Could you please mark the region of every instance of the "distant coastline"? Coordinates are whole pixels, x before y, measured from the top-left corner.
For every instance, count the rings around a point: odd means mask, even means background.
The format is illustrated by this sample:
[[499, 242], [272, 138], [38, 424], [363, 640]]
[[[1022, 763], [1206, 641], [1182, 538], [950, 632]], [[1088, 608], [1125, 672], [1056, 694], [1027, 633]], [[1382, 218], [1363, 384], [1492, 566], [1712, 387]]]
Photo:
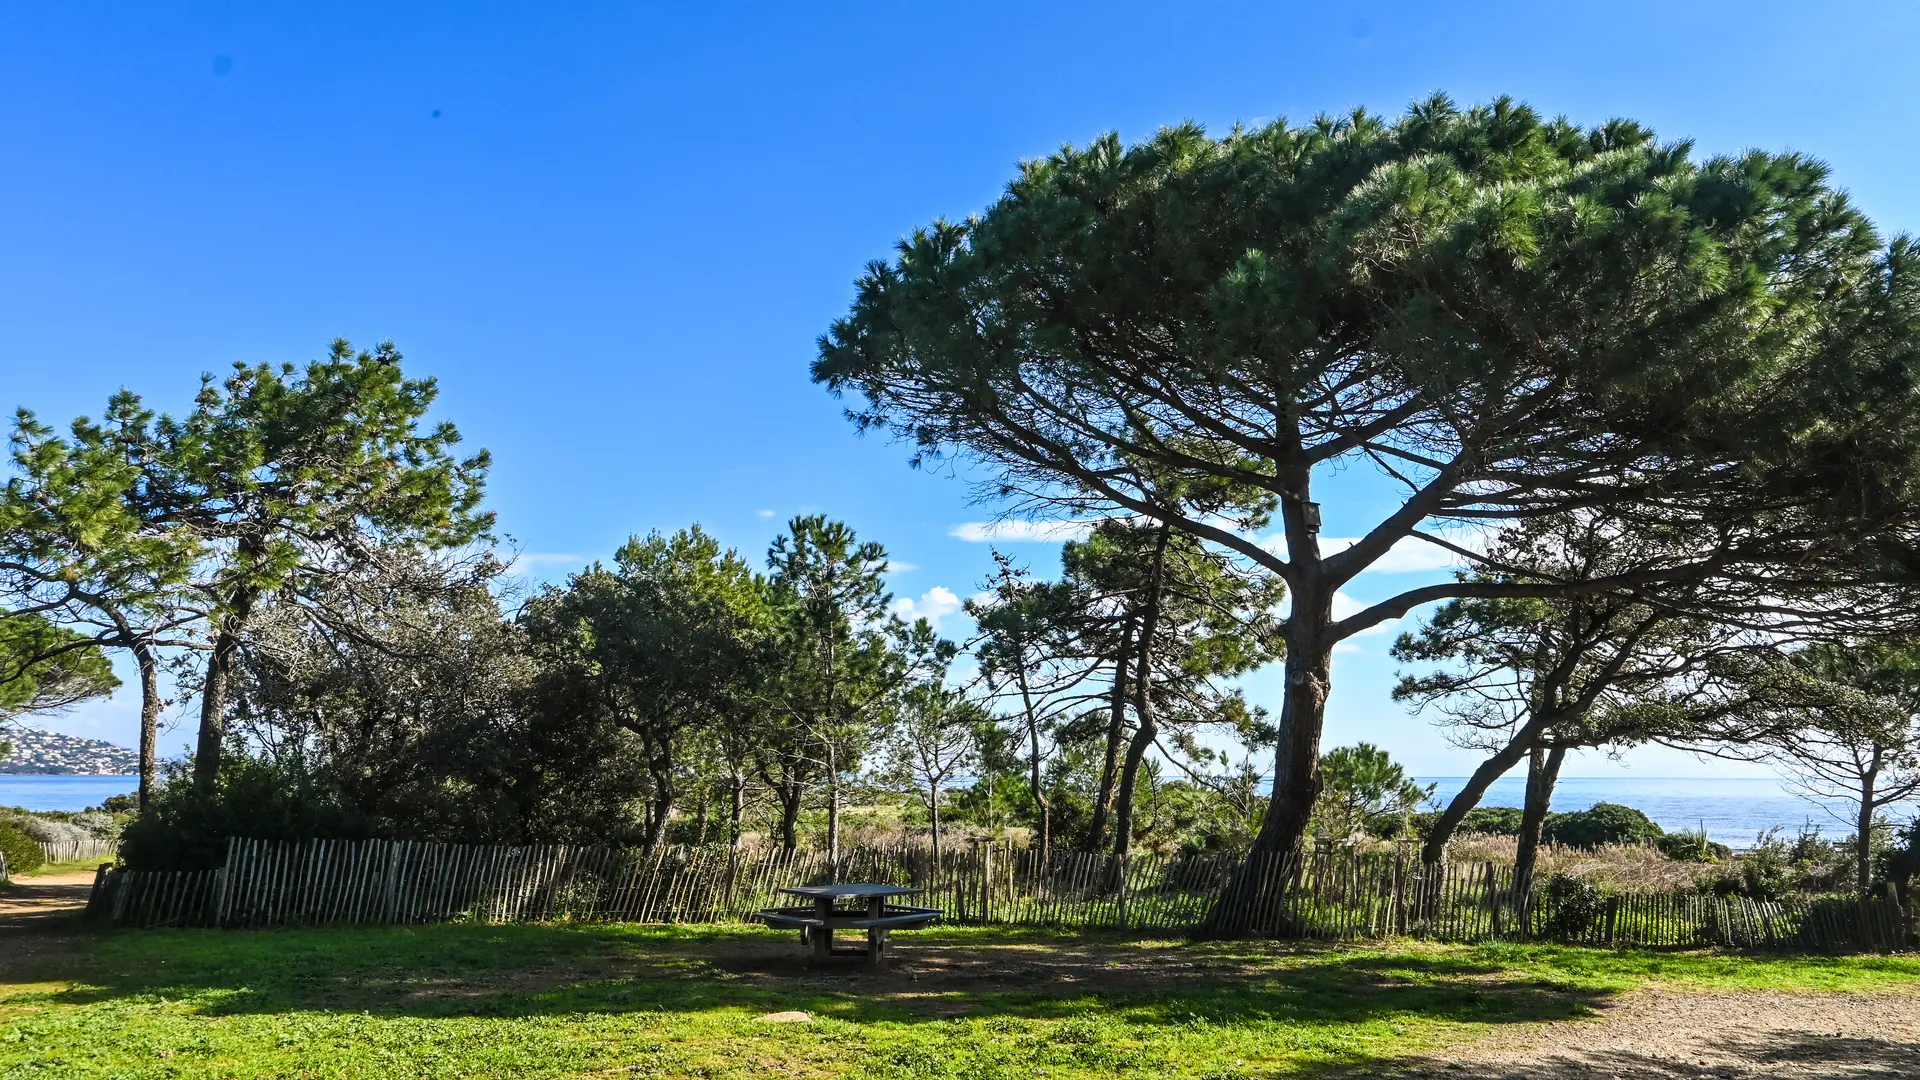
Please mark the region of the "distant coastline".
[[0, 762], [0, 775], [75, 776], [120, 776], [138, 773], [139, 757], [133, 750], [100, 740], [82, 738], [26, 727], [10, 727], [0, 732], [0, 742], [11, 743], [11, 754]]

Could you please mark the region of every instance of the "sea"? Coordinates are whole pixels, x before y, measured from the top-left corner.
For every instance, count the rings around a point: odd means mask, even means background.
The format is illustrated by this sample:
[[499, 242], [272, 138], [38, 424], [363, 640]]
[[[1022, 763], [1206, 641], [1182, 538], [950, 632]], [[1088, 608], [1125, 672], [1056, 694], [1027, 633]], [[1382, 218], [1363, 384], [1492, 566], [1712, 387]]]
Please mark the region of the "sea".
[[[1705, 831], [1712, 840], [1738, 848], [1750, 847], [1759, 836], [1775, 828], [1790, 836], [1813, 828], [1835, 837], [1852, 832], [1844, 805], [1823, 805], [1797, 795], [1773, 778], [1614, 777], [1563, 777], [1556, 787], [1554, 808], [1561, 811], [1583, 809], [1604, 801], [1638, 808], [1667, 831]], [[38, 810], [79, 810], [98, 805], [107, 797], [137, 790], [136, 776], [0, 775], [0, 806]], [[1494, 783], [1482, 805], [1519, 806], [1523, 802], [1524, 776], [1508, 776]], [[1464, 777], [1426, 777], [1419, 782], [1435, 784], [1435, 799], [1442, 804], [1465, 784]], [[1907, 806], [1888, 815], [1901, 821], [1920, 813], [1920, 806]]]
[[0, 806], [32, 810], [51, 810], [74, 811], [100, 806], [105, 799], [117, 794], [132, 794], [138, 791], [138, 775], [108, 776], [84, 775], [26, 775], [0, 774]]
[[[1615, 777], [1562, 777], [1556, 785], [1552, 806], [1555, 811], [1582, 810], [1602, 801], [1638, 808], [1666, 831], [1704, 831], [1711, 840], [1737, 848], [1751, 847], [1761, 835], [1777, 828], [1789, 839], [1804, 830], [1817, 830], [1832, 838], [1852, 835], [1851, 815], [1845, 804], [1816, 802], [1794, 792], [1776, 778]], [[1515, 807], [1523, 805], [1525, 775], [1511, 775], [1496, 781], [1480, 805]], [[1465, 777], [1426, 777], [1419, 782], [1435, 784], [1435, 799], [1442, 805], [1465, 785]], [[1901, 822], [1920, 813], [1920, 806], [1895, 807], [1887, 816]]]

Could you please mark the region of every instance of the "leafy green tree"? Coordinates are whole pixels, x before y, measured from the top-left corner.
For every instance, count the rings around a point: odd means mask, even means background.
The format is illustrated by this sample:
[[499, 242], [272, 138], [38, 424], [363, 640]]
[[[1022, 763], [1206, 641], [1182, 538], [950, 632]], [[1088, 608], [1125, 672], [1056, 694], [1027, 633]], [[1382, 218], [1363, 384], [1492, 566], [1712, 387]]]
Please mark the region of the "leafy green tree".
[[493, 516], [478, 509], [489, 456], [453, 457], [459, 434], [450, 422], [421, 427], [437, 393], [433, 380], [405, 378], [399, 353], [389, 342], [363, 353], [336, 339], [327, 358], [302, 368], [238, 365], [224, 382], [205, 376], [193, 409], [182, 418], [163, 416], [128, 436], [129, 444], [152, 448], [140, 457], [141, 485], [160, 517], [198, 536], [213, 552], [196, 583], [209, 609], [209, 651], [201, 686], [201, 711], [195, 758], [195, 780], [208, 789], [218, 780], [231, 676], [251, 619], [268, 593], [301, 594], [313, 581], [370, 558], [379, 548], [454, 548], [485, 536]]
[[1405, 774], [1404, 767], [1393, 761], [1389, 752], [1364, 741], [1353, 746], [1336, 748], [1324, 754], [1319, 767], [1326, 779], [1316, 817], [1330, 835], [1346, 836], [1364, 827], [1369, 820], [1382, 816], [1408, 816], [1435, 791], [1433, 784], [1423, 787]]
[[1039, 582], [1003, 554], [995, 551], [996, 571], [988, 580], [985, 598], [969, 598], [963, 605], [980, 630], [973, 650], [990, 697], [1011, 704], [1024, 759], [1027, 793], [1035, 813], [1035, 845], [1043, 866], [1051, 857], [1054, 820], [1045, 777], [1058, 726], [1065, 717], [1098, 697], [1098, 659], [1088, 655], [1077, 630], [1081, 623], [1076, 602], [1079, 593], [1067, 582]]
[[891, 600], [882, 580], [888, 555], [879, 543], [860, 541], [849, 526], [818, 515], [796, 516], [768, 552], [778, 653], [760, 769], [780, 806], [782, 842], [789, 850], [797, 846], [797, 822], [804, 800], [816, 783], [825, 785], [827, 797], [827, 851], [830, 865], [838, 865], [843, 791], [870, 749], [895, 695], [919, 675], [942, 669], [955, 652], [953, 645], [938, 639], [924, 619], [909, 627], [888, 612]]
[[0, 723], [24, 714], [60, 711], [79, 702], [111, 694], [120, 684], [106, 656], [90, 638], [54, 625], [39, 616], [0, 612]]
[[531, 765], [551, 762], [529, 744], [524, 710], [536, 669], [519, 627], [503, 618], [494, 590], [505, 567], [489, 553], [433, 558], [403, 550], [384, 552], [356, 571], [313, 582], [301, 598], [269, 598], [254, 615], [234, 673], [229, 710], [228, 755], [254, 756], [309, 778], [302, 785], [325, 792], [324, 800], [381, 835], [427, 840], [515, 842], [537, 830], [534, 787], [524, 774]]
[[[1443, 603], [1417, 631], [1401, 635], [1392, 652], [1398, 661], [1434, 665], [1416, 674], [1403, 674], [1393, 695], [1418, 711], [1433, 710], [1458, 745], [1488, 754], [1426, 830], [1421, 858], [1430, 867], [1442, 862], [1449, 842], [1496, 779], [1526, 761], [1528, 784], [1517, 837], [1516, 881], [1529, 883], [1561, 766], [1568, 750], [1659, 741], [1672, 745], [1737, 742], [1752, 738], [1727, 720], [1727, 696], [1717, 692], [1716, 676], [1740, 653], [1766, 647], [1771, 638], [1754, 632], [1751, 624], [1720, 624], [1695, 614], [1709, 586], [1723, 599], [1737, 587], [1708, 580], [1558, 597], [1463, 597]], [[1592, 515], [1570, 515], [1518, 526], [1491, 549], [1508, 574], [1564, 582], [1609, 577], [1667, 543], [1661, 536], [1626, 530]]]
[[[545, 668], [538, 681], [549, 707], [586, 725], [607, 724], [625, 730], [637, 740], [648, 779], [644, 842], [650, 847], [662, 841], [686, 771], [689, 731], [703, 731], [724, 742], [757, 722], [774, 626], [766, 585], [737, 554], [695, 525], [667, 537], [657, 532], [622, 545], [610, 569], [597, 565], [571, 578], [564, 589], [550, 587], [530, 605], [523, 619]], [[738, 787], [729, 826], [737, 840], [741, 805]]]
[[[1285, 581], [1291, 600], [1272, 800], [1256, 849], [1298, 851], [1320, 786], [1319, 750], [1334, 647], [1339, 641], [1428, 603], [1459, 597], [1555, 597], [1688, 577], [1707, 565], [1763, 576], [1832, 559], [1860, 582], [1886, 576], [1886, 552], [1913, 542], [1915, 347], [1920, 263], [1907, 239], [1885, 243], [1810, 158], [1759, 151], [1702, 160], [1626, 120], [1586, 129], [1504, 99], [1465, 111], [1437, 95], [1394, 122], [1367, 113], [1237, 129], [1219, 140], [1188, 123], [1127, 148], [1114, 135], [1025, 164], [1003, 197], [979, 216], [920, 229], [860, 279], [851, 312], [824, 335], [812, 375], [834, 392], [859, 394], [854, 421], [913, 442], [916, 462], [961, 453], [986, 466], [984, 496], [1144, 516], [1231, 551]], [[1336, 619], [1334, 594], [1400, 544], [1431, 544], [1464, 560], [1484, 562], [1447, 524], [1525, 520], [1582, 507], [1719, 540], [1593, 581], [1465, 580], [1416, 587]], [[1355, 540], [1323, 542], [1315, 482], [1354, 466], [1370, 466], [1404, 494], [1375, 518], [1341, 507]], [[1234, 521], [1194, 512], [1169, 479], [1224, 481], [1277, 499], [1281, 532], [1264, 542]]]
[[1787, 774], [1803, 793], [1822, 804], [1837, 801], [1851, 806], [1856, 887], [1864, 894], [1871, 888], [1875, 832], [1885, 829], [1884, 812], [1920, 794], [1920, 647], [1903, 639], [1816, 644], [1793, 652], [1780, 667], [1762, 674], [1756, 700], [1770, 704], [1769, 740]]
[[977, 703], [969, 700], [963, 691], [942, 685], [938, 679], [928, 679], [907, 687], [898, 697], [887, 736], [889, 755], [884, 775], [897, 784], [910, 790], [928, 812], [934, 865], [939, 866], [942, 847], [942, 808], [947, 785], [957, 772], [980, 763], [979, 745], [983, 728], [992, 725], [991, 716]]
[[[156, 750], [159, 718], [166, 704], [162, 687], [168, 656], [200, 647], [205, 608], [189, 588], [191, 572], [207, 548], [199, 537], [178, 525], [145, 485], [141, 464], [155, 451], [150, 439], [153, 416], [131, 393], [115, 394], [101, 420], [76, 419], [69, 438], [60, 438], [25, 409], [18, 412], [12, 440], [13, 475], [0, 495], [0, 600], [22, 613], [47, 618], [99, 648], [125, 650], [135, 662], [140, 684], [139, 805], [148, 805], [156, 780]], [[59, 648], [79, 647], [77, 639], [67, 639]]]
[[1063, 553], [1064, 578], [1079, 599], [1080, 637], [1108, 667], [1109, 706], [1102, 767], [1090, 825], [1089, 847], [1101, 846], [1111, 814], [1114, 854], [1127, 854], [1133, 837], [1134, 790], [1153, 748], [1190, 742], [1195, 728], [1217, 724], [1243, 731], [1259, 723], [1259, 716], [1225, 680], [1264, 665], [1281, 650], [1274, 612], [1285, 593], [1276, 578], [1241, 572], [1193, 538], [1162, 524], [1109, 519], [1100, 522], [1086, 541], [1068, 544]]

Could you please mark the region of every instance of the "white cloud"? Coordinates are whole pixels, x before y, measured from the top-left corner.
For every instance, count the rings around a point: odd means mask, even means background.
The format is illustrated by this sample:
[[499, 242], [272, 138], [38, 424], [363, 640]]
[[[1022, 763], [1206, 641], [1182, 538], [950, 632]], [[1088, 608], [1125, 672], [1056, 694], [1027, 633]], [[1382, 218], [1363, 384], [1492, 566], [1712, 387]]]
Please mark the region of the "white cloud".
[[949, 535], [970, 542], [1008, 541], [1013, 542], [1060, 542], [1083, 539], [1091, 532], [1094, 523], [1087, 521], [1059, 520], [1027, 521], [1023, 520], [1006, 520], [994, 522], [966, 522], [950, 530]]
[[534, 573], [541, 567], [552, 566], [579, 565], [589, 561], [585, 556], [567, 553], [521, 553], [510, 562], [505, 573], [514, 576], [522, 576]]
[[[1372, 605], [1358, 601], [1343, 591], [1336, 591], [1332, 604], [1332, 616], [1336, 621], [1345, 619], [1366, 609]], [[1400, 620], [1390, 619], [1375, 624], [1356, 633], [1351, 637], [1361, 637], [1388, 633], [1394, 630]]]
[[[1363, 573], [1413, 573], [1451, 570], [1464, 565], [1465, 561], [1450, 550], [1410, 535], [1398, 541], [1384, 554], [1367, 567]], [[1359, 538], [1339, 537], [1321, 537], [1320, 544], [1323, 557], [1345, 550], [1359, 542]], [[1261, 546], [1283, 556], [1286, 550], [1284, 534], [1275, 534], [1261, 540]], [[1478, 538], [1467, 536], [1453, 536], [1448, 541], [1470, 550], [1481, 550]]]
[[919, 569], [919, 565], [890, 559], [885, 565], [883, 569], [885, 573], [891, 574], [911, 572]]
[[769, 509], [759, 509], [754, 512], [758, 517], [765, 518], [772, 518], [776, 511]]
[[897, 598], [892, 605], [892, 612], [909, 623], [924, 617], [937, 631], [943, 618], [960, 610], [962, 600], [953, 592], [944, 586], [936, 586], [916, 600], [908, 597]]

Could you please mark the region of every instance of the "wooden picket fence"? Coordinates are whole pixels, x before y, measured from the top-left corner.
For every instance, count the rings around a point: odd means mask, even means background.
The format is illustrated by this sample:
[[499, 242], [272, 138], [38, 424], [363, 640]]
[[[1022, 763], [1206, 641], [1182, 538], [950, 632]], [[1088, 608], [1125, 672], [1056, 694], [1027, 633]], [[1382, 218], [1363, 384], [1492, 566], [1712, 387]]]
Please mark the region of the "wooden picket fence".
[[733, 922], [780, 902], [779, 888], [856, 879], [917, 887], [954, 922], [1188, 933], [1199, 931], [1332, 940], [1411, 936], [1445, 941], [1542, 940], [1613, 946], [1736, 946], [1848, 951], [1892, 951], [1908, 947], [1913, 935], [1895, 898], [1799, 897], [1773, 902], [1690, 893], [1613, 894], [1547, 885], [1517, 896], [1510, 867], [1458, 863], [1424, 873], [1407, 851], [1361, 854], [1336, 849], [1293, 858], [1225, 854], [1112, 856], [1062, 852], [1043, 864], [1034, 851], [980, 843], [934, 855], [925, 845], [849, 848], [832, 867], [824, 852], [667, 845], [650, 851], [599, 846], [488, 846], [376, 840], [283, 842], [234, 839], [220, 868], [194, 871], [137, 871], [101, 866], [87, 910], [95, 919], [115, 925], [257, 927], [299, 924], [579, 920], [685, 923]]
[[49, 863], [115, 858], [119, 844], [116, 839], [89, 838], [82, 840], [38, 842]]

